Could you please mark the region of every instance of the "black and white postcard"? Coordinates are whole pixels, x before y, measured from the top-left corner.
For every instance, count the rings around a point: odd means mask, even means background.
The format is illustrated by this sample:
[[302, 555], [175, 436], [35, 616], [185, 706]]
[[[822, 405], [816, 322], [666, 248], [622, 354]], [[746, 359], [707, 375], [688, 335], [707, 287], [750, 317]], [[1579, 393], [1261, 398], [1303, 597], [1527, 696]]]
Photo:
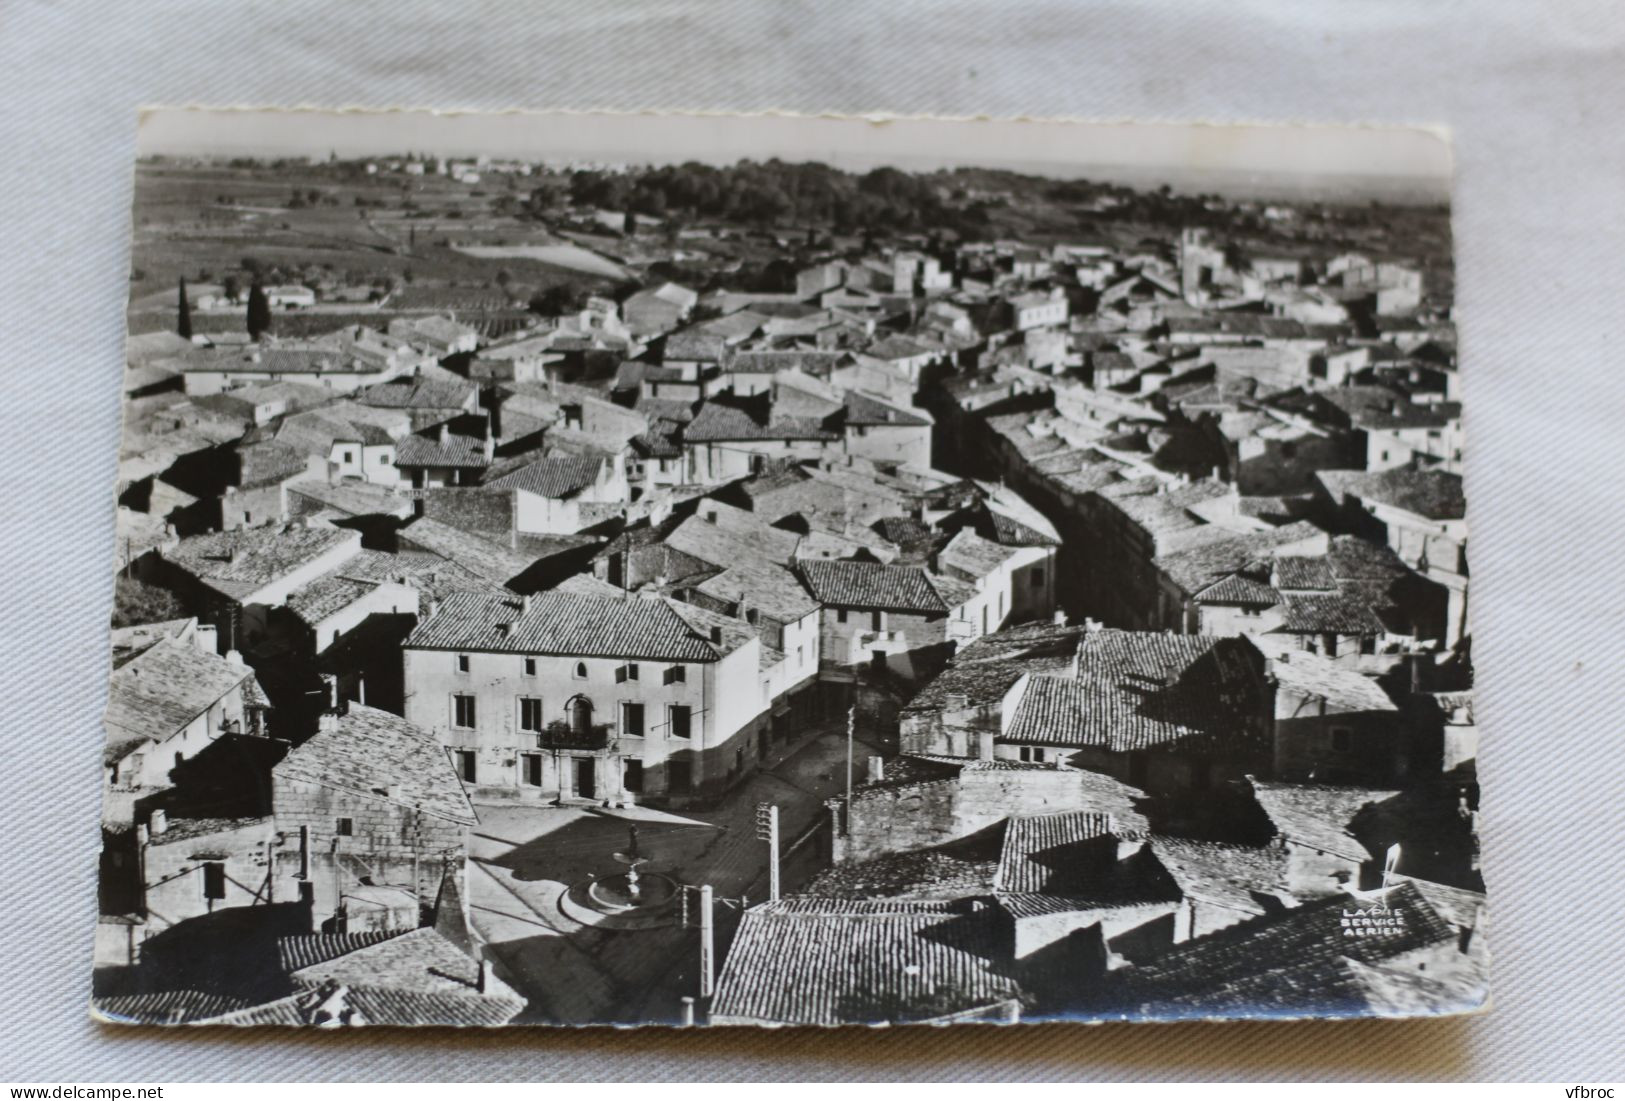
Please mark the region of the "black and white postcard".
[[135, 179], [117, 527], [93, 1013], [104, 1022], [180, 1025], [866, 1025], [1460, 1014], [1488, 1004], [1488, 930], [1483, 890], [1447, 138], [1430, 130], [763, 116], [173, 110], [142, 116]]

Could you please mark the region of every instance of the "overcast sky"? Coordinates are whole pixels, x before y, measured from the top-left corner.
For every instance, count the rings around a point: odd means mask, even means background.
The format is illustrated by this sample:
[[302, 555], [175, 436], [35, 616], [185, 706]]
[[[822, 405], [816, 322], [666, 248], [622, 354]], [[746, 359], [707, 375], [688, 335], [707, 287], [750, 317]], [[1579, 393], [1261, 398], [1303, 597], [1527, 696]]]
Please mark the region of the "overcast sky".
[[366, 112], [156, 109], [142, 115], [139, 152], [202, 155], [368, 155], [414, 151], [450, 156], [486, 155], [561, 162], [585, 160], [642, 164], [693, 160], [721, 164], [745, 158], [819, 161], [857, 171], [888, 163], [915, 170], [958, 165], [1005, 167], [1052, 176], [1099, 174], [1102, 168], [1121, 168], [1138, 180], [1165, 171], [1170, 182], [1243, 174], [1357, 181], [1403, 180], [1442, 190], [1452, 170], [1448, 138], [1428, 130], [1369, 127], [1245, 126], [1032, 121], [870, 120], [800, 116], [637, 114]]

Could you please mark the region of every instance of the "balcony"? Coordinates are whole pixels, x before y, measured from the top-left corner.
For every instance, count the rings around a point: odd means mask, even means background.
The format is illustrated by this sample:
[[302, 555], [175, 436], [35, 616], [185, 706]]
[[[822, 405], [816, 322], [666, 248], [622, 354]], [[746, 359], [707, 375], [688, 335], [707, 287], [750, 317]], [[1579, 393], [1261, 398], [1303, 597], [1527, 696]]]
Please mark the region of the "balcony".
[[597, 751], [609, 748], [613, 737], [612, 726], [607, 723], [590, 724], [584, 728], [578, 728], [565, 721], [555, 720], [537, 733], [537, 743], [539, 748], [555, 750]]

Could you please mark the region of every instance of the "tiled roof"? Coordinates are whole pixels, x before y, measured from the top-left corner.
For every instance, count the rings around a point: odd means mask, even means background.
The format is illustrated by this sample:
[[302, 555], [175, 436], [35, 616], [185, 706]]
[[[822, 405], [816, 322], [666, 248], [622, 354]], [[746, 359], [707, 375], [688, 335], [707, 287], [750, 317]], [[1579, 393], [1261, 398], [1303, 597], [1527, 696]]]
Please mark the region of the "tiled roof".
[[472, 576], [456, 567], [423, 555], [395, 554], [376, 551], [363, 551], [341, 565], [291, 593], [286, 602], [287, 608], [308, 624], [314, 625], [372, 591], [381, 583], [390, 582], [406, 585], [435, 597], [443, 591], [465, 588], [478, 583]]
[[545, 497], [559, 499], [571, 496], [594, 483], [605, 462], [601, 457], [553, 456], [537, 460], [486, 483], [497, 488], [516, 488]]
[[818, 606], [791, 571], [772, 563], [740, 562], [694, 586], [697, 591], [713, 597], [742, 603], [746, 608], [757, 608], [782, 622], [793, 622], [816, 610]]
[[1229, 980], [1216, 989], [1169, 998], [1153, 1007], [1155, 1016], [1280, 1016], [1283, 1012], [1325, 1017], [1415, 1017], [1470, 1010], [1482, 1002], [1485, 989], [1479, 967], [1470, 961], [1446, 974], [1419, 972], [1411, 966], [1369, 964], [1346, 956], [1334, 960], [1292, 964]]
[[334, 483], [313, 480], [289, 486], [289, 491], [319, 504], [325, 508], [353, 516], [384, 513], [404, 516], [410, 513], [410, 501], [390, 487], [361, 481], [345, 481]]
[[1280, 602], [1282, 595], [1263, 580], [1244, 572], [1238, 572], [1226, 576], [1218, 582], [1198, 591], [1194, 597], [1199, 603], [1210, 604], [1274, 606]]
[[947, 614], [949, 607], [925, 570], [915, 567], [882, 565], [862, 562], [808, 559], [797, 562], [796, 568], [816, 600], [826, 605], [889, 610], [930, 614]]
[[286, 608], [308, 625], [314, 626], [335, 613], [357, 602], [378, 587], [379, 582], [346, 576], [341, 570], [328, 573], [295, 591], [287, 599]]
[[1060, 539], [1047, 520], [1040, 526], [1033, 524], [1029, 518], [1012, 514], [1000, 502], [986, 502], [982, 505], [991, 521], [994, 541], [1007, 546], [1060, 546]]
[[839, 433], [827, 429], [819, 418], [798, 416], [763, 417], [737, 406], [709, 400], [702, 405], [692, 420], [683, 428], [683, 438], [689, 443], [740, 440], [836, 440], [840, 438]]
[[1299, 521], [1288, 525], [1242, 534], [1219, 530], [1208, 524], [1200, 534], [1206, 538], [1201, 544], [1160, 553], [1153, 562], [1163, 573], [1190, 594], [1202, 592], [1215, 582], [1251, 564], [1260, 556], [1275, 548], [1308, 542], [1323, 545], [1327, 537], [1323, 531], [1308, 521]]
[[1284, 596], [1281, 606], [1281, 622], [1278, 630], [1289, 633], [1308, 634], [1328, 633], [1344, 635], [1380, 635], [1384, 629], [1383, 623], [1372, 610], [1369, 602], [1356, 593], [1333, 593], [1320, 595]]
[[1251, 783], [1254, 797], [1279, 835], [1286, 840], [1362, 862], [1372, 854], [1350, 832], [1350, 824], [1365, 807], [1383, 802], [1397, 795], [1396, 791], [1330, 785], [1273, 783], [1254, 779]]
[[1269, 744], [1263, 726], [1262, 659], [1245, 639], [1104, 630], [1088, 632], [1079, 647], [1077, 676], [1033, 675], [1001, 741], [1074, 747], [1097, 746], [1117, 753], [1161, 746], [1221, 753], [1260, 751]]
[[1271, 558], [1264, 564], [1271, 569], [1275, 584], [1282, 590], [1309, 590], [1330, 591], [1336, 588], [1336, 577], [1331, 563], [1323, 556], [1314, 557], [1290, 555], [1282, 555]]
[[[425, 926], [306, 966], [289, 974], [296, 984], [308, 987], [328, 982], [406, 993], [478, 997], [479, 964], [434, 928]], [[484, 997], [519, 1000], [511, 988], [493, 977], [488, 977]]]
[[475, 468], [490, 466], [491, 460], [486, 451], [486, 441], [482, 438], [454, 433], [447, 433], [444, 443], [437, 435], [414, 434], [399, 440], [395, 462], [397, 466]]
[[390, 443], [409, 426], [407, 414], [397, 411], [373, 408], [350, 402], [344, 402], [329, 407], [313, 409], [286, 417], [272, 429], [266, 430], [277, 442], [311, 455], [327, 458], [335, 444], [343, 442], [377, 445]]
[[909, 543], [927, 539], [933, 535], [933, 529], [922, 520], [909, 516], [887, 516], [875, 521], [871, 526], [882, 537], [895, 544]]
[[97, 1014], [121, 1023], [178, 1024], [200, 1022], [243, 1007], [243, 1000], [229, 995], [193, 989], [181, 989], [124, 995], [93, 997], [92, 1006]]
[[471, 383], [413, 379], [402, 379], [376, 385], [362, 390], [356, 396], [356, 400], [365, 405], [384, 408], [401, 409], [438, 410], [463, 409], [467, 404], [469, 397], [477, 391], [477, 387]]
[[903, 707], [905, 712], [948, 707], [951, 699], [956, 706], [977, 707], [997, 701], [1025, 673], [1062, 673], [1071, 670], [1082, 626], [1038, 624], [1009, 628], [980, 637], [954, 655], [947, 668], [925, 686]]
[[247, 666], [234, 664], [219, 656], [200, 651], [188, 642], [165, 638], [113, 672], [104, 722], [110, 739], [152, 738], [162, 740], [178, 732], [219, 700], [254, 676]]
[[1380, 472], [1322, 471], [1317, 475], [1335, 498], [1350, 495], [1403, 510], [1434, 520], [1462, 519], [1465, 514], [1465, 501], [1461, 475], [1443, 471], [1397, 468]]
[[330, 960], [401, 934], [402, 930], [370, 930], [354, 933], [330, 934], [322, 933], [278, 938], [277, 949], [280, 967], [284, 972], [289, 973]]
[[1016, 552], [1002, 545], [982, 538], [968, 529], [961, 529], [939, 553], [939, 561], [943, 568], [959, 569], [976, 578], [982, 578], [1001, 568]]
[[706, 662], [716, 660], [716, 651], [664, 602], [631, 597], [619, 599], [553, 591], [533, 596], [528, 613], [517, 598], [508, 600], [470, 593], [452, 595], [442, 603], [437, 615], [420, 622], [403, 644], [409, 648], [640, 658], [655, 660]]
[[1391, 582], [1412, 572], [1390, 547], [1354, 536], [1341, 535], [1333, 537], [1327, 557], [1338, 581], [1370, 581]]
[[844, 395], [844, 423], [855, 426], [929, 426], [933, 421], [925, 414], [884, 402], [858, 391], [847, 391]]
[[428, 993], [371, 985], [345, 985], [328, 981], [276, 1000], [192, 1022], [198, 1024], [248, 1027], [270, 1025], [331, 1027], [337, 1025], [492, 1027], [507, 1024], [525, 1005], [516, 994], [483, 995], [476, 993]]
[[148, 623], [113, 629], [110, 633], [110, 642], [115, 670], [160, 640], [179, 638], [188, 634], [197, 622], [193, 616]]
[[736, 352], [725, 366], [725, 371], [736, 373], [776, 373], [788, 370], [799, 370], [816, 377], [827, 377], [831, 371], [848, 353], [838, 351], [797, 349], [793, 350], [763, 349]]
[[1192, 333], [1196, 334], [1223, 333], [1267, 339], [1325, 339], [1344, 331], [1338, 326], [1310, 325], [1290, 319], [1235, 312], [1226, 312], [1187, 317], [1170, 317], [1165, 321], [1170, 333]]
[[[801, 538], [793, 533], [764, 524], [754, 515], [714, 502], [702, 502], [700, 514], [686, 518], [670, 531], [664, 540], [666, 546], [721, 568], [737, 563], [758, 562], [790, 563]], [[715, 522], [705, 519], [705, 515], [715, 515]]]
[[693, 362], [718, 362], [725, 353], [726, 345], [722, 336], [715, 333], [691, 330], [670, 333], [666, 338], [663, 355], [664, 361]]
[[272, 770], [276, 778], [320, 785], [375, 801], [385, 801], [468, 826], [478, 821], [450, 761], [434, 736], [397, 715], [351, 702], [334, 729], [323, 730], [289, 752]]
[[745, 913], [719, 976], [711, 1011], [713, 1019], [819, 1025], [924, 1020], [1001, 1003], [1019, 997], [1021, 990], [1010, 974], [1001, 922], [994, 907], [963, 903], [889, 902], [794, 898], [755, 907]]
[[706, 321], [697, 323], [687, 331], [717, 336], [731, 343], [736, 343], [756, 333], [769, 319], [768, 315], [749, 309], [740, 309]]
[[182, 371], [191, 372], [302, 374], [372, 374], [384, 369], [385, 364], [370, 358], [363, 358], [329, 347], [315, 344], [301, 346], [289, 344], [283, 346], [265, 345], [244, 349], [234, 348], [201, 350], [188, 355], [180, 364]]
[[290, 525], [283, 527], [257, 527], [188, 536], [162, 555], [215, 590], [234, 597], [248, 595], [347, 544], [360, 551], [360, 536], [355, 531]]
[[1218, 1014], [1276, 1015], [1293, 1011], [1312, 1014], [1346, 1012], [1362, 1008], [1343, 1001], [1341, 982], [1329, 982], [1347, 961], [1376, 966], [1412, 951], [1448, 946], [1458, 934], [1411, 884], [1401, 882], [1387, 892], [1385, 903], [1402, 913], [1399, 923], [1375, 929], [1371, 935], [1345, 936], [1343, 909], [1367, 905], [1347, 896], [1331, 896], [1279, 914], [1267, 914], [1178, 945], [1152, 962], [1117, 971], [1108, 982], [1108, 999], [1122, 1011], [1134, 1014], [1183, 1008], [1187, 1015]]
[[1067, 811], [1053, 814], [1013, 816], [1009, 819], [994, 888], [999, 896], [1040, 896], [1052, 900], [1066, 900], [1066, 909], [1088, 909], [1175, 902], [1179, 897], [1160, 867], [1140, 853], [1119, 860], [1118, 831], [1109, 815], [1085, 811]]
[[274, 484], [307, 473], [306, 457], [293, 448], [276, 442], [266, 442], [243, 446], [238, 449], [239, 472], [236, 486], [245, 489]]
[[1266, 907], [1256, 896], [1260, 893], [1272, 894], [1284, 889], [1286, 880], [1286, 851], [1276, 846], [1245, 846], [1209, 841], [1157, 835], [1147, 839], [1148, 847], [1184, 896], [1255, 914], [1266, 913]]
[[901, 335], [890, 335], [879, 340], [864, 349], [864, 354], [887, 360], [899, 360], [934, 354], [936, 350]]
[[866, 860], [837, 863], [819, 875], [804, 888], [805, 893], [828, 898], [946, 900], [992, 894], [997, 852], [981, 852], [961, 845], [887, 854]]
[[1253, 639], [1258, 647], [1271, 656], [1270, 673], [1278, 681], [1280, 691], [1322, 697], [1335, 711], [1396, 711], [1396, 706], [1375, 680], [1323, 656], [1285, 647], [1271, 653], [1267, 636]]
[[399, 537], [403, 542], [439, 556], [458, 568], [476, 575], [489, 583], [503, 585], [522, 574], [537, 562], [537, 556], [523, 553], [504, 543], [499, 543], [426, 516], [417, 518], [399, 531]]

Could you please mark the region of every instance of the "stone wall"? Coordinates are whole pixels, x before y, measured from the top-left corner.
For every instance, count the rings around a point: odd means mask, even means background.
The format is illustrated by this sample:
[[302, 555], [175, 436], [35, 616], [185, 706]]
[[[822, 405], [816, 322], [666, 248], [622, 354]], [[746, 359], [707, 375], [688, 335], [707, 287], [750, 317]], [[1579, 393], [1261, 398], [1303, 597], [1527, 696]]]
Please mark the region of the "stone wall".
[[[429, 814], [382, 797], [372, 798], [310, 782], [289, 780], [277, 774], [273, 781], [276, 828], [291, 837], [297, 837], [301, 827], [308, 828], [312, 852], [331, 852], [336, 839], [339, 851], [375, 856], [461, 850], [465, 843], [466, 828], [463, 824]], [[351, 833], [345, 837], [336, 831], [340, 817], [351, 821]]]

